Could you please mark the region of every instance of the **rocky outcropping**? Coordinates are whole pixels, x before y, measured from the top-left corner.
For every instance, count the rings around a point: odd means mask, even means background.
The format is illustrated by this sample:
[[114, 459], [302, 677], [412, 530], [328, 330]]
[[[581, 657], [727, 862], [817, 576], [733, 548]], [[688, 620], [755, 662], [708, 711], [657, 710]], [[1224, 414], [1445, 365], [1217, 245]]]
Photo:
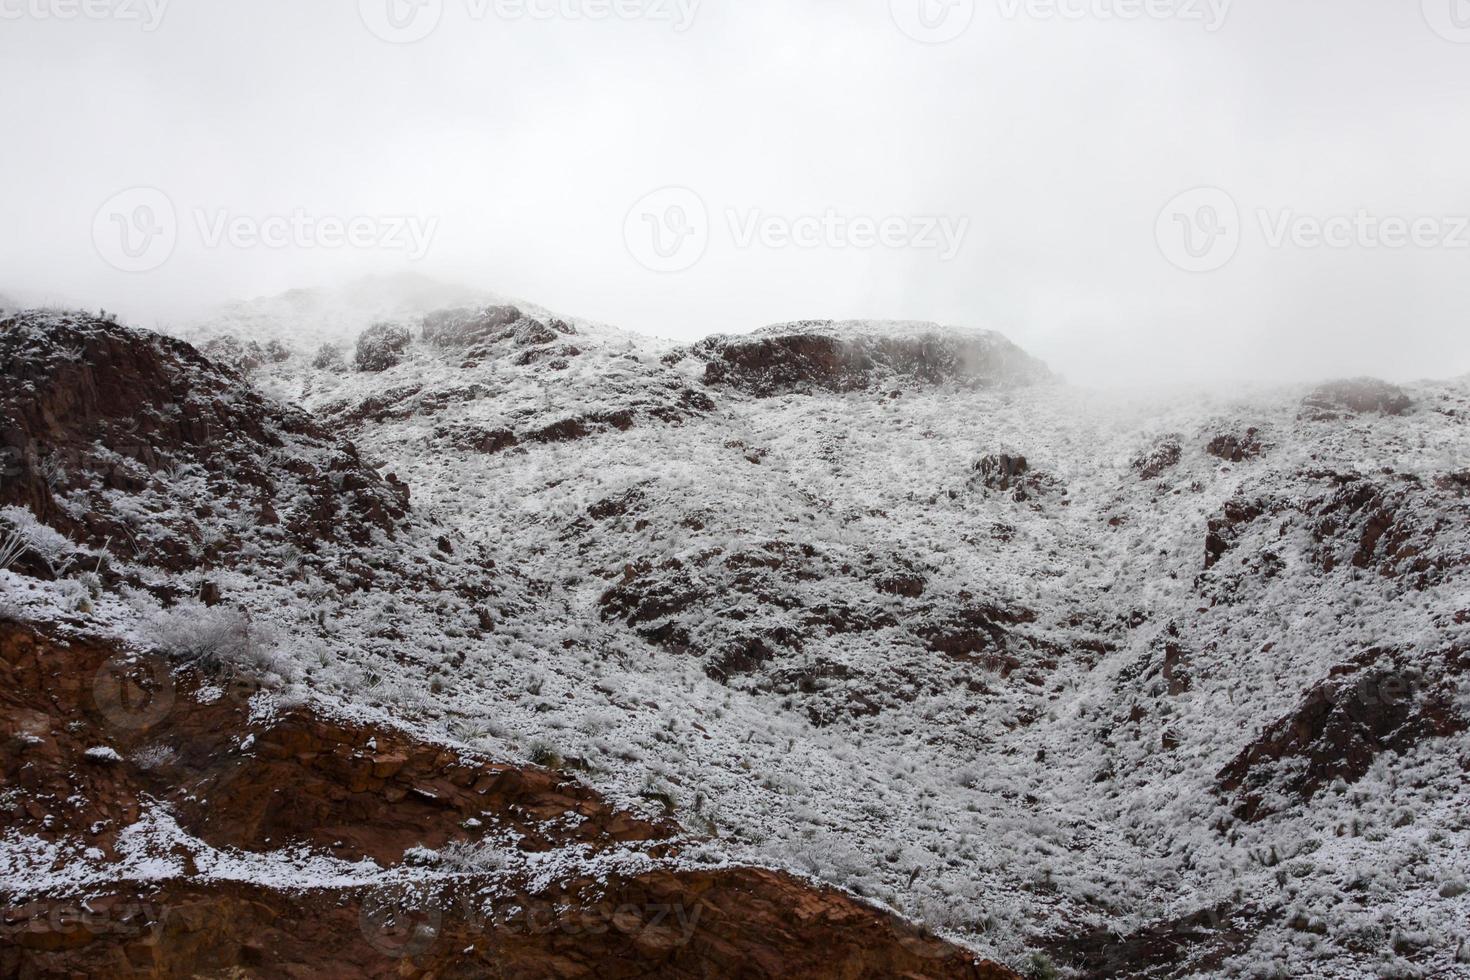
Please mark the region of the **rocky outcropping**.
[[1261, 562], [1271, 564], [1288, 527], [1297, 526], [1314, 546], [1307, 559], [1325, 574], [1342, 567], [1370, 570], [1420, 589], [1470, 565], [1470, 554], [1456, 544], [1457, 534], [1470, 520], [1470, 510], [1451, 475], [1430, 482], [1413, 475], [1388, 471], [1377, 474], [1326, 472], [1300, 474], [1301, 482], [1288, 493], [1227, 500], [1221, 512], [1207, 521], [1204, 569], [1212, 569], [1246, 537], [1257, 533], [1267, 546], [1248, 551], [1241, 559], [1270, 572]]
[[[617, 810], [571, 779], [548, 770], [495, 765], [379, 725], [330, 718], [303, 707], [270, 710], [271, 694], [82, 639], [63, 641], [15, 624], [0, 624], [0, 771], [11, 790], [0, 810], [0, 834], [75, 855], [60, 882], [49, 859], [31, 867], [16, 853], [0, 886], [0, 975], [63, 976], [582, 977], [931, 977], [1012, 980], [1017, 976], [833, 890], [817, 888], [776, 872], [747, 868], [700, 869], [680, 859], [676, 826]], [[185, 832], [161, 850], [139, 852], [138, 827], [163, 815]], [[637, 856], [621, 865], [598, 866], [598, 854]]]
[[1258, 821], [1284, 808], [1311, 799], [1335, 780], [1350, 785], [1361, 779], [1381, 753], [1407, 751], [1421, 741], [1465, 731], [1468, 723], [1454, 708], [1456, 693], [1453, 677], [1470, 665], [1470, 652], [1450, 649], [1426, 663], [1410, 663], [1388, 651], [1373, 649], [1334, 669], [1332, 676], [1312, 688], [1296, 709], [1261, 732], [1219, 775], [1221, 789], [1235, 800], [1234, 813], [1245, 821]]
[[1346, 415], [1375, 414], [1394, 416], [1405, 415], [1413, 406], [1412, 400], [1401, 388], [1378, 379], [1360, 378], [1326, 383], [1313, 390], [1303, 401], [1301, 418], [1313, 421], [1330, 421]]
[[1183, 455], [1181, 440], [1177, 435], [1169, 435], [1158, 439], [1150, 446], [1135, 456], [1131, 463], [1132, 468], [1137, 472], [1142, 480], [1156, 480], [1166, 472], [1179, 464]]
[[452, 309], [435, 312], [425, 317], [423, 327], [424, 341], [442, 348], [468, 349], [482, 344], [491, 345], [509, 340], [520, 348], [555, 342], [576, 332], [573, 326], [555, 318], [545, 322], [528, 316], [515, 306], [491, 306], [481, 309]]
[[949, 383], [981, 387], [1000, 387], [1038, 383], [1052, 378], [1045, 366], [998, 334], [950, 330], [931, 324], [855, 324], [826, 321], [806, 321], [763, 329], [751, 335], [713, 337], [693, 347], [692, 353], [706, 361], [705, 383], [734, 388], [760, 397], [813, 391], [846, 392], [916, 384], [929, 385]]
[[979, 476], [982, 485], [991, 490], [1002, 491], [1024, 487], [1030, 468], [1026, 457], [1017, 455], [999, 454], [984, 457], [974, 465], [974, 470]]
[[1225, 433], [1212, 437], [1206, 448], [1208, 454], [1226, 462], [1239, 463], [1260, 457], [1266, 450], [1258, 428], [1250, 427], [1243, 433]]
[[[106, 581], [129, 577], [125, 565], [184, 572], [208, 572], [234, 563], [243, 549], [270, 552], [288, 544], [302, 565], [292, 571], [267, 561], [261, 571], [266, 578], [300, 578], [304, 568], [335, 582], [375, 576], [356, 549], [397, 536], [409, 515], [409, 490], [391, 474], [384, 478], [360, 458], [355, 447], [328, 434], [310, 415], [264, 398], [239, 375], [210, 361], [185, 343], [88, 316], [32, 312], [0, 321], [0, 370], [9, 382], [0, 393], [0, 451], [6, 468], [0, 478], [0, 505], [22, 506], [64, 538], [68, 549], [86, 549]], [[32, 554], [18, 568], [46, 578], [51, 574]]]
[[[1457, 836], [1463, 828], [1465, 568], [1470, 568], [1470, 485], [1462, 461], [1470, 394], [1460, 382], [1416, 385], [1414, 413], [1296, 422], [1300, 391], [1229, 403], [1121, 398], [1046, 387], [1002, 390], [920, 350], [927, 328], [812, 326], [737, 340], [766, 354], [693, 356], [587, 324], [562, 334], [544, 313], [478, 307], [417, 336], [422, 310], [382, 314], [414, 327], [404, 363], [377, 374], [300, 356], [256, 369], [271, 391], [293, 393], [315, 417], [277, 405], [229, 368], [104, 323], [105, 343], [70, 356], [72, 318], [28, 315], [13, 377], [47, 383], [0, 395], [7, 423], [39, 445], [71, 445], [75, 465], [26, 464], [11, 489], [53, 497], [39, 524], [26, 497], [0, 509], [0, 547], [12, 526], [35, 532], [0, 586], [0, 615], [64, 624], [71, 647], [42, 638], [0, 681], [0, 879], [6, 888], [0, 974], [154, 974], [483, 976], [966, 975], [973, 965], [851, 896], [910, 913], [1042, 975], [1432, 975], [1469, 957]], [[107, 632], [165, 654], [133, 657], [77, 637]], [[118, 451], [128, 415], [142, 417], [149, 456]], [[726, 861], [799, 868], [847, 894]], [[208, 413], [224, 431], [187, 436], [186, 420]], [[710, 837], [693, 842], [670, 823], [677, 814]], [[365, 510], [385, 493], [381, 524]]]

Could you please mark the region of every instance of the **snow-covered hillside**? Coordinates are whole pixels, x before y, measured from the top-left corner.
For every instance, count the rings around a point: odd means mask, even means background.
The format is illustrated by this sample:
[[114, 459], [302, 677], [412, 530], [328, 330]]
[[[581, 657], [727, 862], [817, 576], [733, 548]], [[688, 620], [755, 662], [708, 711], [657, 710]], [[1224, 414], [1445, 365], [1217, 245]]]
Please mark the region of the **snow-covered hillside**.
[[[324, 475], [347, 498], [407, 487], [410, 516], [373, 511], [326, 551], [261, 533], [250, 516], [222, 510], [164, 543], [117, 558], [119, 580], [176, 576], [191, 596], [204, 584], [270, 631], [268, 666], [282, 695], [390, 717], [447, 743], [566, 768], [623, 805], [673, 813], [732, 860], [803, 872], [895, 909], [1022, 971], [1094, 975], [1443, 976], [1470, 971], [1470, 681], [1470, 379], [1413, 385], [1404, 405], [1365, 388], [1109, 393], [1066, 386], [1001, 336], [916, 324], [795, 323], [682, 348], [567, 317], [428, 291], [404, 303], [371, 296], [351, 311], [301, 295], [239, 307], [194, 335], [279, 341], [284, 351], [235, 378], [308, 415], [310, 431], [271, 421], [273, 513]], [[108, 520], [144, 540], [207, 494], [209, 474], [161, 461], [98, 492]], [[66, 582], [16, 585], [6, 597], [24, 615], [65, 601]], [[133, 589], [129, 602], [99, 601], [118, 629], [146, 638], [149, 600]], [[383, 320], [407, 332], [359, 361], [347, 337]], [[334, 463], [320, 433], [350, 439], [358, 458]], [[225, 562], [208, 545], [221, 536], [250, 543]], [[383, 582], [352, 580], [354, 566], [383, 572]]]

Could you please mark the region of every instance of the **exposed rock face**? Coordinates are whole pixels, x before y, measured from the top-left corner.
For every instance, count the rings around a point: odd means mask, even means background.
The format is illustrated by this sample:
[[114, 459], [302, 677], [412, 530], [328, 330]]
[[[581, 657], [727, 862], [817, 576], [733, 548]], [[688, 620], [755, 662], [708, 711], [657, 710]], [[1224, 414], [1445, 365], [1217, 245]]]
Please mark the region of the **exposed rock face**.
[[[1035, 612], [962, 592], [936, 592], [929, 587], [927, 569], [897, 554], [833, 554], [804, 545], [773, 541], [757, 548], [729, 553], [717, 548], [683, 559], [629, 562], [598, 601], [603, 617], [626, 625], [652, 644], [673, 653], [702, 660], [707, 675], [729, 685], [776, 691], [802, 689], [808, 718], [820, 727], [844, 717], [866, 717], [901, 708], [921, 691], [968, 681], [975, 667], [1040, 684], [1057, 662], [1055, 651], [1025, 628], [1036, 621]], [[859, 668], [825, 662], [817, 652], [881, 639], [889, 651], [887, 662]], [[905, 659], [913, 656], [932, 663], [931, 654], [941, 655], [952, 678], [919, 681]], [[625, 521], [637, 513], [638, 499], [599, 503], [598, 512]]]
[[[7, 735], [6, 783], [25, 786], [39, 806], [0, 813], [0, 827], [17, 827], [59, 839], [68, 834], [86, 834], [90, 844], [116, 855], [118, 834], [137, 821], [147, 799], [166, 801], [182, 827], [214, 846], [266, 852], [299, 843], [329, 850], [337, 857], [397, 863], [412, 846], [438, 847], [466, 836], [461, 823], [491, 813], [521, 836], [522, 850], [541, 851], [579, 841], [595, 845], [668, 839], [676, 828], [615, 812], [590, 792], [554, 773], [479, 762], [389, 729], [334, 720], [297, 708], [252, 720], [251, 700], [271, 701], [257, 682], [244, 677], [210, 677], [196, 670], [176, 672], [164, 660], [125, 657], [107, 644], [75, 641], [65, 646], [31, 630], [0, 623], [0, 668], [6, 683], [0, 698], [0, 731]], [[545, 822], [571, 812], [583, 818], [576, 828], [549, 837]], [[84, 758], [88, 748], [112, 748], [121, 761], [99, 765]], [[86, 808], [48, 808], [76, 794], [86, 799]]]
[[[244, 540], [290, 542], [326, 575], [336, 577], [351, 567], [327, 552], [369, 544], [377, 536], [394, 537], [408, 515], [408, 488], [381, 477], [361, 460], [352, 444], [333, 439], [308, 414], [266, 400], [234, 374], [208, 361], [187, 344], [89, 317], [29, 313], [0, 323], [0, 368], [10, 382], [0, 393], [0, 447], [7, 451], [8, 470], [0, 480], [0, 505], [19, 504], [84, 548], [107, 549], [108, 556], [172, 571], [208, 570], [232, 560]], [[139, 522], [138, 507], [151, 512], [144, 527]], [[124, 506], [120, 493], [138, 502]]]
[[1010, 652], [1026, 645], [1018, 642], [1014, 629], [1017, 625], [1035, 621], [1035, 614], [1029, 610], [1005, 609], [970, 602], [957, 609], [939, 611], [915, 630], [931, 650], [961, 660], [973, 660], [1006, 677], [1021, 664]]
[[491, 306], [480, 310], [468, 309], [455, 309], [436, 312], [425, 318], [423, 328], [424, 339], [431, 344], [446, 348], [468, 349], [482, 344], [490, 346], [507, 340], [522, 348], [552, 343], [576, 332], [569, 324], [557, 319], [544, 322], [528, 316], [514, 306]]
[[991, 490], [1004, 491], [1023, 484], [1024, 478], [1030, 469], [1025, 456], [997, 455], [988, 455], [975, 464], [975, 470], [979, 475], [984, 486]]
[[1265, 513], [1268, 504], [1261, 501], [1233, 500], [1227, 502], [1220, 514], [1208, 520], [1205, 547], [1204, 568], [1208, 570], [1214, 567], [1241, 535], [1245, 527]]
[[149, 978], [216, 976], [303, 976], [333, 978], [506, 978], [510, 980], [633, 978], [775, 978], [879, 980], [895, 977], [964, 980], [1019, 980], [1019, 975], [989, 961], [972, 962], [960, 954], [934, 955], [934, 942], [830, 892], [821, 892], [765, 870], [739, 869], [715, 873], [655, 873], [600, 883], [588, 905], [577, 904], [577, 886], [485, 911], [470, 894], [423, 894], [414, 890], [321, 888], [295, 894], [236, 882], [205, 889], [169, 882], [140, 899], [126, 893], [90, 897], [85, 913], [75, 901], [25, 903], [13, 909], [11, 921], [0, 927], [0, 967], [9, 975], [135, 976]]
[[679, 425], [713, 411], [716, 405], [701, 392], [671, 382], [660, 394], [666, 397], [659, 403], [650, 404], [647, 398], [636, 405], [566, 417], [549, 422], [541, 420], [518, 431], [503, 427], [488, 428], [482, 423], [463, 423], [447, 422], [435, 428], [435, 438], [457, 449], [492, 455], [526, 444], [549, 444], [575, 442], [595, 436], [629, 431], [636, 427]]
[[1005, 494], [1017, 502], [1026, 502], [1054, 492], [1064, 490], [1063, 484], [1052, 475], [1039, 471], [1030, 464], [1025, 456], [1005, 454], [990, 454], [977, 461], [973, 467], [975, 475], [970, 482], [994, 493]]
[[443, 347], [468, 347], [477, 342], [495, 339], [523, 318], [521, 310], [510, 306], [492, 306], [482, 310], [456, 309], [441, 311], [429, 315], [424, 319], [423, 336], [428, 343]]
[[[127, 891], [90, 897], [85, 912], [75, 900], [30, 902], [14, 907], [0, 930], [0, 969], [15, 976], [85, 975], [160, 978], [211, 976], [303, 976], [333, 978], [504, 978], [514, 980], [633, 978], [772, 978], [883, 980], [895, 977], [942, 980], [1019, 980], [1019, 975], [991, 961], [974, 961], [838, 895], [757, 868], [717, 872], [653, 873], [599, 883], [578, 882], [545, 896], [527, 896], [486, 911], [472, 895], [415, 890], [322, 888], [296, 893], [234, 882], [204, 889], [170, 881], [138, 899]], [[584, 890], [597, 896], [582, 906], [576, 897]]]
[[1179, 464], [1183, 454], [1180, 436], [1166, 436], [1156, 441], [1152, 446], [1135, 456], [1132, 462], [1133, 469], [1138, 472], [1140, 479], [1147, 480], [1155, 480]]
[[1221, 434], [1211, 439], [1206, 450], [1210, 455], [1231, 463], [1238, 463], [1257, 458], [1264, 453], [1265, 449], [1258, 428], [1250, 427], [1242, 434]]
[[508, 377], [526, 383], [525, 392], [541, 384], [551, 385], [585, 355], [579, 344], [604, 347], [605, 340], [578, 337], [576, 328], [558, 318], [537, 319], [512, 306], [448, 309], [424, 316], [423, 337], [436, 361], [407, 382], [394, 373], [348, 398], [321, 402], [317, 412], [332, 422], [352, 429], [414, 419], [433, 419], [432, 445], [446, 452], [493, 455], [529, 446], [571, 443], [637, 429], [680, 425], [714, 411], [715, 403], [686, 377], [657, 362], [645, 363], [630, 354], [624, 376], [605, 378], [585, 392], [577, 409], [552, 407], [543, 399], [534, 399], [499, 418], [487, 419], [480, 408], [492, 398], [505, 394]]
[[[1288, 496], [1231, 500], [1207, 525], [1205, 569], [1211, 569], [1253, 528], [1263, 533], [1267, 517], [1279, 527], [1298, 526], [1317, 544], [1311, 559], [1325, 574], [1340, 566], [1374, 570], [1385, 577], [1401, 579], [1418, 589], [1470, 564], [1470, 554], [1449, 542], [1470, 517], [1470, 513], [1450, 480], [1446, 486], [1431, 485], [1413, 475], [1386, 473], [1370, 477], [1355, 473], [1303, 473], [1302, 487]], [[1246, 557], [1259, 569], [1262, 558], [1270, 559], [1271, 551], [1259, 550]]]
[[1374, 413], [1393, 416], [1403, 415], [1412, 408], [1412, 401], [1401, 388], [1371, 377], [1331, 382], [1320, 386], [1304, 399], [1301, 417], [1313, 421], [1328, 421], [1347, 415]]
[[471, 368], [488, 359], [507, 358], [511, 363], [522, 367], [544, 362], [551, 370], [565, 370], [583, 351], [568, 341], [577, 333], [574, 327], [554, 317], [544, 321], [530, 316], [513, 306], [490, 306], [482, 309], [463, 308], [438, 311], [424, 317], [423, 335], [426, 342], [442, 350], [454, 352], [463, 358], [463, 367]]
[[[77, 565], [58, 573], [34, 547], [0, 578], [0, 613], [130, 639], [168, 654], [93, 668], [116, 649], [80, 641], [1, 644], [0, 799], [1, 974], [123, 974], [126, 960], [156, 974], [401, 976], [967, 976], [976, 968], [855, 900], [744, 864], [794, 868], [930, 922], [1040, 976], [1451, 975], [1470, 954], [1463, 916], [1466, 594], [1470, 555], [1470, 388], [1458, 381], [1414, 386], [1414, 413], [1299, 422], [1297, 393], [1219, 401], [1078, 391], [965, 372], [920, 344], [928, 329], [810, 325], [738, 341], [770, 356], [724, 358], [724, 339], [681, 354], [589, 323], [565, 334], [546, 315], [480, 307], [441, 319], [398, 369], [360, 374], [298, 356], [256, 372], [315, 416], [275, 405], [228, 368], [109, 324], [89, 354], [67, 333], [96, 319], [30, 316], [0, 402], [22, 442], [73, 447], [64, 467], [25, 460], [4, 501], [37, 506]], [[116, 449], [135, 415], [153, 458]], [[690, 842], [669, 822], [677, 815], [710, 837]], [[0, 509], [0, 547], [11, 526], [34, 520]], [[734, 380], [700, 380], [716, 361]], [[223, 420], [191, 437], [188, 419]], [[382, 312], [417, 324], [423, 309]]]
[[1336, 779], [1350, 786], [1362, 778], [1377, 757], [1384, 752], [1404, 752], [1425, 739], [1447, 736], [1467, 729], [1467, 721], [1454, 709], [1455, 675], [1470, 666], [1470, 651], [1447, 650], [1430, 667], [1433, 673], [1425, 673], [1420, 665], [1406, 665], [1386, 651], [1370, 650], [1333, 671], [1333, 675], [1310, 690], [1297, 709], [1265, 730], [1219, 773], [1221, 789], [1235, 799], [1235, 814], [1245, 821], [1257, 821], [1304, 800], [1310, 800]]
[[1240, 912], [1227, 903], [1153, 924], [1123, 936], [1107, 930], [1097, 930], [1047, 944], [1051, 955], [1087, 980], [1109, 980], [1116, 977], [1182, 977], [1210, 975], [1219, 972], [1229, 957], [1247, 950], [1266, 917], [1254, 912]]
[[694, 354], [707, 360], [705, 382], [711, 385], [726, 385], [761, 397], [811, 391], [847, 392], [878, 388], [885, 385], [954, 383], [984, 387], [1032, 384], [1051, 378], [1046, 367], [997, 334], [964, 333], [927, 325], [905, 325], [908, 330], [872, 331], [830, 321], [807, 321], [769, 328], [748, 336], [712, 338], [692, 348]]
[[[576, 783], [546, 770], [499, 766], [431, 745], [385, 727], [329, 720], [302, 708], [261, 713], [263, 693], [249, 688], [219, 692], [216, 681], [192, 671], [175, 674], [157, 660], [125, 658], [106, 644], [58, 641], [12, 624], [0, 624], [0, 765], [7, 786], [25, 790], [25, 802], [0, 808], [0, 833], [20, 833], [64, 847], [83, 840], [104, 877], [79, 889], [40, 888], [5, 894], [6, 912], [0, 923], [0, 973], [9, 976], [91, 975], [95, 976], [302, 975], [333, 977], [918, 977], [1011, 980], [1017, 976], [833, 891], [759, 869], [697, 870], [673, 862], [675, 827], [617, 811]], [[470, 845], [493, 833], [523, 855], [567, 851], [566, 872], [536, 879], [469, 866], [457, 874], [432, 874], [440, 848]], [[189, 834], [142, 879], [125, 837], [160, 806]], [[311, 883], [310, 852], [407, 870], [428, 863], [426, 873], [379, 873], [358, 884]], [[632, 846], [652, 870], [606, 874], [576, 870], [589, 856]], [[256, 854], [273, 869], [257, 877], [218, 874], [212, 854]]]

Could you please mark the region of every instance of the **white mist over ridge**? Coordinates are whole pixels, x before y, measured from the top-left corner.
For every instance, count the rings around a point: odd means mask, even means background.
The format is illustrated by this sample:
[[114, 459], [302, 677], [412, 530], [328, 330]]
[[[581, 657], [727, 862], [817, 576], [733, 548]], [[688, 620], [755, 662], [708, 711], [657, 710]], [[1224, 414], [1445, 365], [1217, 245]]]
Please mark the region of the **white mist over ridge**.
[[1319, 351], [1309, 360], [1232, 374], [1210, 364], [1173, 373], [1162, 369], [1157, 350], [1130, 348], [1136, 369], [1123, 373], [1100, 369], [1099, 345], [1110, 349], [1106, 356], [1118, 356], [1119, 341], [1091, 335], [1065, 339], [1001, 325], [967, 322], [934, 322], [905, 319], [783, 319], [743, 324], [732, 330], [697, 330], [691, 317], [688, 329], [675, 334], [642, 329], [636, 324], [609, 322], [594, 309], [571, 309], [553, 302], [532, 302], [492, 288], [478, 288], [434, 278], [415, 271], [357, 276], [338, 285], [293, 289], [280, 294], [212, 306], [161, 322], [126, 314], [129, 321], [202, 343], [224, 334], [262, 342], [277, 339], [301, 346], [304, 340], [350, 346], [364, 329], [378, 321], [400, 322], [416, 331], [425, 315], [446, 308], [512, 305], [541, 318], [557, 316], [583, 327], [636, 338], [645, 343], [682, 345], [726, 332], [732, 336], [774, 334], [798, 328], [859, 334], [901, 336], [932, 332], [1000, 336], [1046, 364], [1062, 380], [1088, 388], [1186, 392], [1205, 390], [1224, 395], [1240, 387], [1255, 388], [1316, 383], [1336, 377], [1377, 376], [1397, 383], [1464, 376], [1461, 366], [1447, 360], [1421, 370], [1394, 371], [1394, 362], [1369, 351], [1337, 348]]
[[[264, 0], [249, 9], [168, 7], [158, 25], [19, 17], [0, 35], [0, 89], [25, 95], [6, 105], [6, 193], [0, 203], [0, 287], [26, 301], [119, 310], [138, 323], [177, 325], [221, 301], [405, 270], [501, 292], [681, 342], [800, 317], [911, 319], [996, 328], [1068, 377], [1091, 384], [1377, 374], [1398, 380], [1470, 371], [1470, 283], [1455, 243], [1394, 248], [1351, 239], [1345, 249], [1294, 233], [1366, 212], [1379, 221], [1433, 220], [1449, 230], [1470, 208], [1460, 171], [1470, 136], [1456, 121], [1468, 67], [1436, 0], [1392, 6], [1365, 0], [1225, 6], [1222, 23], [1187, 15], [1205, 4], [1142, 5], [1171, 15], [1126, 19], [1086, 3], [1049, 17], [1046, 3], [944, 5], [973, 15], [946, 44], [919, 44], [900, 4], [698, 3], [685, 30], [643, 5], [646, 18], [504, 18], [447, 2], [433, 31], [410, 44], [377, 37], [355, 4], [314, 6]], [[92, 239], [100, 208], [131, 187], [162, 191], [178, 216], [177, 242], [163, 264], [137, 273], [111, 267]], [[668, 274], [645, 268], [625, 237], [631, 209], [659, 188], [687, 188], [709, 220], [688, 226], [708, 239], [699, 260]], [[1214, 187], [1229, 197], [1222, 224], [1195, 228], [1236, 243], [1209, 272], [1186, 272], [1160, 247], [1159, 229], [1206, 214], [1181, 194]], [[257, 230], [301, 213], [319, 230], [277, 249], [248, 235], [212, 237], [223, 216]], [[853, 235], [807, 248], [799, 231], [831, 214], [847, 229], [897, 223], [896, 247]], [[341, 247], [318, 226], [373, 221], [365, 248]], [[392, 232], [408, 218], [435, 234], [421, 261]], [[942, 220], [962, 239], [948, 261], [925, 229]], [[745, 234], [756, 214], [777, 234]]]

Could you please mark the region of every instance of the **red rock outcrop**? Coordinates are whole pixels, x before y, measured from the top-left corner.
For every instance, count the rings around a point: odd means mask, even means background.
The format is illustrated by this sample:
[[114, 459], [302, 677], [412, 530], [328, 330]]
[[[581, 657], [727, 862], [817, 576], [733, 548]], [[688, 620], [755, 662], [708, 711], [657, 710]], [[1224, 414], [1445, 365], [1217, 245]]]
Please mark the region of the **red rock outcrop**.
[[[1299, 474], [1303, 483], [1289, 492], [1230, 500], [1207, 524], [1204, 567], [1210, 571], [1256, 528], [1276, 540], [1286, 539], [1286, 528], [1297, 525], [1315, 546], [1309, 558], [1325, 575], [1344, 567], [1371, 570], [1384, 577], [1398, 579], [1415, 588], [1423, 588], [1470, 564], [1470, 554], [1441, 542], [1454, 540], [1458, 529], [1470, 520], [1470, 510], [1454, 477], [1450, 473], [1433, 481], [1388, 471], [1370, 476], [1357, 473], [1319, 472]], [[1270, 555], [1262, 550], [1247, 556], [1256, 563]]]
[[1206, 448], [1208, 454], [1227, 462], [1238, 463], [1257, 458], [1265, 452], [1266, 448], [1261, 439], [1259, 429], [1250, 426], [1243, 434], [1226, 433], [1215, 436], [1211, 439]]
[[732, 387], [761, 397], [811, 391], [850, 392], [888, 384], [931, 384], [951, 383], [981, 386], [1036, 383], [1052, 377], [1046, 367], [999, 335], [961, 332], [934, 327], [917, 332], [868, 333], [828, 321], [806, 321], [774, 327], [749, 335], [713, 337], [693, 347], [690, 352], [706, 361], [705, 384]]
[[[21, 789], [0, 808], [0, 832], [93, 848], [92, 858], [118, 868], [115, 878], [80, 887], [31, 889], [7, 894], [0, 924], [0, 973], [6, 976], [621, 977], [943, 977], [1008, 980], [1016, 976], [847, 896], [773, 871], [749, 868], [704, 869], [662, 860], [678, 853], [677, 826], [617, 810], [579, 784], [548, 770], [496, 765], [379, 725], [328, 718], [303, 708], [260, 711], [263, 695], [247, 682], [226, 683], [191, 670], [175, 673], [155, 658], [128, 658], [106, 643], [59, 640], [16, 624], [0, 624], [0, 767], [6, 786]], [[291, 861], [308, 852], [395, 868], [452, 843], [472, 843], [495, 830], [528, 855], [571, 848], [579, 857], [630, 846], [653, 862], [649, 870], [593, 874], [576, 868], [535, 881], [469, 869], [464, 874], [384, 877], [371, 884], [281, 884], [198, 873], [186, 848], [181, 872], [139, 881], [119, 854], [119, 838], [149, 810], [161, 806], [190, 835], [212, 848]]]
[[1346, 415], [1373, 414], [1397, 416], [1406, 414], [1413, 407], [1413, 402], [1401, 388], [1375, 378], [1357, 378], [1326, 383], [1313, 390], [1303, 401], [1300, 417], [1312, 421], [1330, 421]]
[[[0, 484], [0, 505], [19, 504], [77, 544], [103, 549], [123, 559], [173, 571], [206, 570], [228, 560], [247, 536], [266, 549], [285, 541], [307, 553], [366, 544], [378, 533], [391, 537], [409, 512], [407, 488], [381, 476], [359, 458], [352, 444], [333, 439], [310, 415], [265, 399], [239, 375], [208, 360], [185, 343], [88, 316], [32, 312], [0, 321], [0, 372], [8, 381], [0, 396], [0, 447], [9, 463]], [[112, 492], [127, 493], [150, 518], [145, 530], [117, 505]], [[333, 575], [340, 562], [320, 561], [322, 574]]]
[[1454, 709], [1455, 689], [1453, 677], [1470, 665], [1470, 654], [1451, 649], [1422, 664], [1400, 665], [1391, 653], [1374, 649], [1334, 669], [1331, 676], [1311, 689], [1295, 710], [1268, 727], [1219, 773], [1220, 788], [1235, 800], [1234, 814], [1245, 821], [1258, 821], [1293, 803], [1310, 800], [1335, 779], [1351, 784], [1361, 779], [1381, 753], [1406, 751], [1419, 742], [1464, 731], [1468, 722]]

